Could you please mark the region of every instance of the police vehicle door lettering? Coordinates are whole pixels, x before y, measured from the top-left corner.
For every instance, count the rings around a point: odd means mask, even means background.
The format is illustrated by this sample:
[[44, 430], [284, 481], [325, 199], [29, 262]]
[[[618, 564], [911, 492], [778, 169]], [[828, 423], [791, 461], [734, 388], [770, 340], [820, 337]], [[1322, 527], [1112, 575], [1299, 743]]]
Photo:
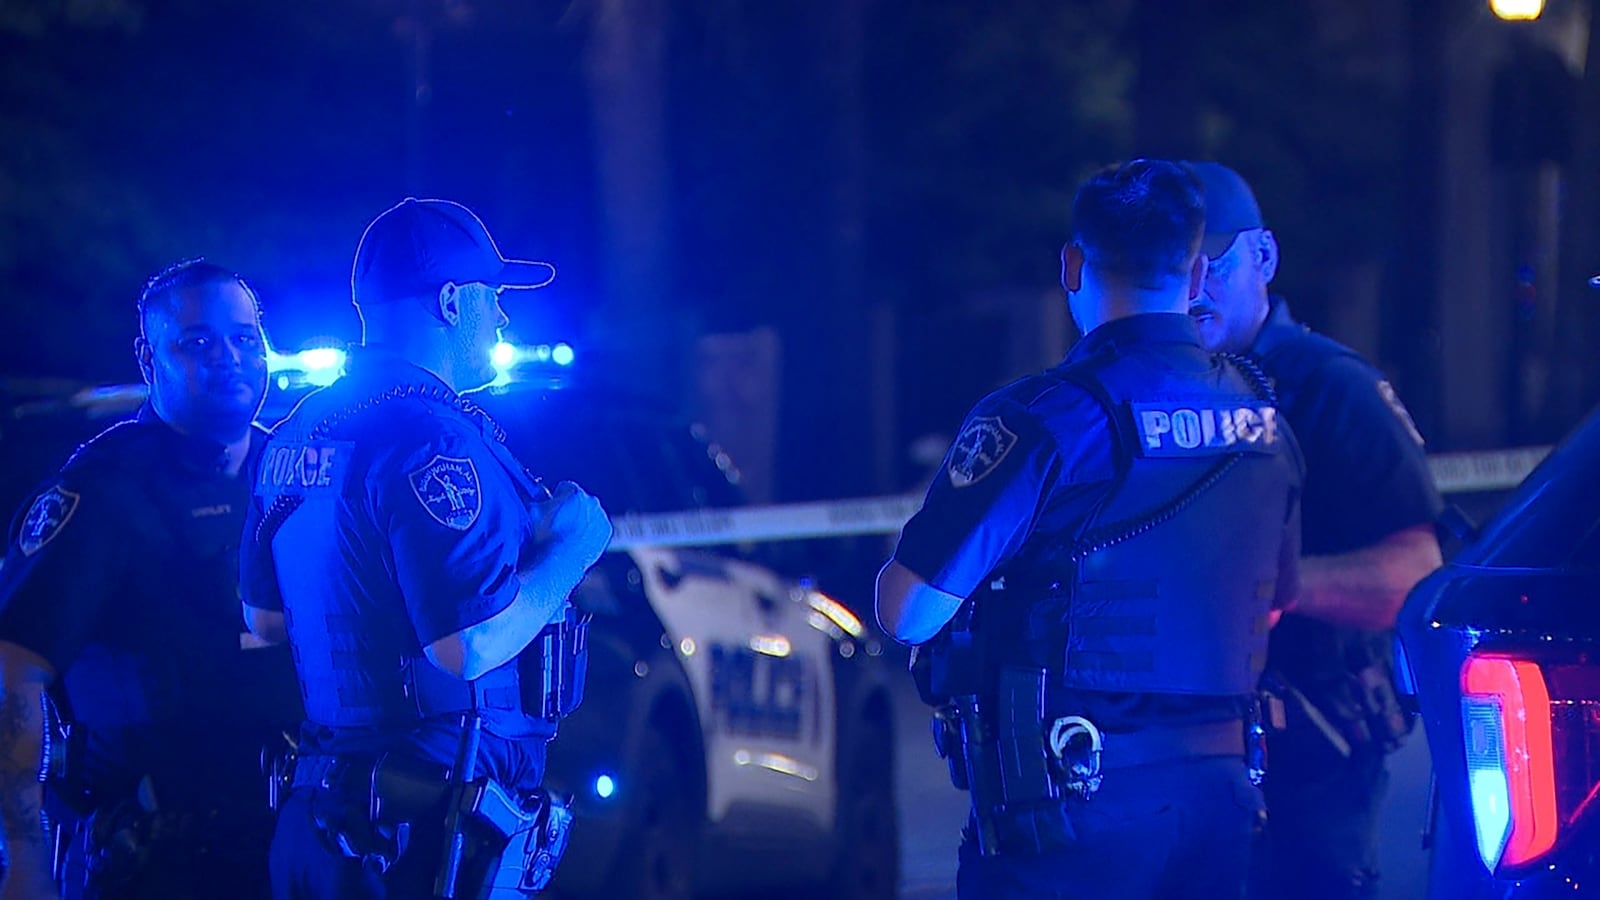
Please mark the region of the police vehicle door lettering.
[[712, 696], [712, 709], [718, 715], [721, 725], [734, 734], [795, 738], [801, 734], [803, 713], [812, 679], [807, 671], [808, 660], [790, 655], [777, 656], [770, 651], [761, 652], [749, 646], [715, 644], [710, 647]]
[[706, 755], [708, 817], [716, 823], [737, 803], [773, 804], [806, 813], [822, 828], [831, 827], [837, 790], [834, 756], [836, 721], [831, 637], [807, 623], [808, 606], [788, 600], [791, 587], [765, 568], [691, 549], [639, 547], [627, 551], [642, 575], [644, 589], [689, 680], [700, 719]]
[[1196, 457], [1239, 452], [1270, 453], [1278, 438], [1277, 413], [1275, 407], [1260, 402], [1218, 407], [1185, 405], [1176, 403], [1131, 403], [1130, 407], [1140, 439], [1139, 452], [1146, 457]]
[[256, 496], [270, 498], [285, 493], [305, 494], [330, 492], [338, 488], [348, 467], [352, 442], [314, 441], [302, 443], [274, 443], [269, 446], [259, 467], [260, 473], [256, 487]]

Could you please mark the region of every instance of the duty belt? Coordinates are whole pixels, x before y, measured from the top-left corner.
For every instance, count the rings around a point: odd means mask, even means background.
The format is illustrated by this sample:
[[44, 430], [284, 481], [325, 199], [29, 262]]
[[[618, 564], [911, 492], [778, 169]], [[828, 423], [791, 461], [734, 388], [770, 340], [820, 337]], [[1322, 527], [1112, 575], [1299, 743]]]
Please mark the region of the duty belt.
[[346, 762], [338, 757], [326, 755], [307, 755], [299, 757], [294, 761], [290, 786], [292, 790], [314, 786], [324, 786], [339, 776]]
[[1246, 750], [1244, 721], [1236, 718], [1177, 726], [1153, 726], [1130, 732], [1104, 733], [1101, 769], [1120, 769], [1197, 757], [1226, 756], [1245, 757]]

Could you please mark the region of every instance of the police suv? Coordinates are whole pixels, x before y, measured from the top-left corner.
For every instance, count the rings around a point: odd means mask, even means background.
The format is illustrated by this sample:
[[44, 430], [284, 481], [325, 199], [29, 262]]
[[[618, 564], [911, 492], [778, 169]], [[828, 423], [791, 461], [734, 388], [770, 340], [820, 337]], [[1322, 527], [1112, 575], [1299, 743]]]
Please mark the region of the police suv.
[[1433, 758], [1436, 811], [1432, 827], [1429, 897], [1438, 900], [1529, 900], [1533, 898], [1593, 896], [1600, 884], [1600, 588], [1600, 412], [1595, 411], [1539, 465], [1449, 562], [1414, 588], [1398, 621], [1397, 671], [1403, 691], [1417, 704]]
[[[792, 896], [888, 898], [896, 895], [899, 865], [889, 667], [880, 638], [858, 613], [806, 581], [785, 577], [751, 557], [762, 548], [631, 546], [606, 554], [572, 598], [591, 618], [586, 698], [551, 746], [547, 784], [571, 795], [578, 822], [554, 887], [560, 895], [617, 898], [683, 897], [705, 892], [780, 892]], [[502, 348], [495, 357], [503, 373], [495, 386], [474, 396], [505, 429], [512, 452], [546, 481], [573, 480], [598, 497], [612, 517], [738, 505], [737, 473], [726, 455], [694, 427], [609, 390], [585, 387], [562, 378], [574, 355], [569, 347]], [[0, 498], [15, 507], [27, 489], [75, 445], [125, 415], [143, 399], [138, 387], [58, 394], [11, 406], [0, 427], [0, 460], [7, 475]], [[274, 421], [307, 389], [338, 377], [342, 354], [318, 350], [270, 358], [274, 388], [262, 418]]]

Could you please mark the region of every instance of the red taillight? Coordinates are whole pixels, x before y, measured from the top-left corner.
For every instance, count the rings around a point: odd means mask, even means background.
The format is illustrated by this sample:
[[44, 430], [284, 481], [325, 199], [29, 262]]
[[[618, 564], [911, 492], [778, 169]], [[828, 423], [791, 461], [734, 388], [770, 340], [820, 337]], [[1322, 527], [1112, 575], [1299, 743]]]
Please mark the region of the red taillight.
[[1467, 770], [1480, 855], [1491, 872], [1501, 866], [1519, 867], [1537, 860], [1552, 849], [1563, 832], [1596, 803], [1600, 790], [1600, 667], [1577, 654], [1521, 653], [1500, 650], [1471, 653], [1461, 673]]

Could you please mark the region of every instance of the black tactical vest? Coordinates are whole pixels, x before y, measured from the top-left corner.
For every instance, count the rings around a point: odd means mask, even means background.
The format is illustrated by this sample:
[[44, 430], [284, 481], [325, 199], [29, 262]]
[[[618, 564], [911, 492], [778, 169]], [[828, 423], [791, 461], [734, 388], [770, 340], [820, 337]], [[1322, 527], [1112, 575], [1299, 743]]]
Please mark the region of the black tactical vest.
[[1005, 602], [973, 605], [991, 659], [1045, 666], [1068, 690], [1237, 696], [1251, 693], [1265, 664], [1269, 615], [1277, 586], [1286, 525], [1297, 501], [1300, 463], [1263, 382], [1220, 359], [1210, 373], [1160, 373], [1164, 382], [1153, 391], [1148, 362], [1104, 353], [1057, 371], [1057, 376], [1090, 392], [1111, 417], [1119, 471], [1111, 490], [1079, 532], [1031, 559], [1019, 558], [994, 584], [1006, 583]]

